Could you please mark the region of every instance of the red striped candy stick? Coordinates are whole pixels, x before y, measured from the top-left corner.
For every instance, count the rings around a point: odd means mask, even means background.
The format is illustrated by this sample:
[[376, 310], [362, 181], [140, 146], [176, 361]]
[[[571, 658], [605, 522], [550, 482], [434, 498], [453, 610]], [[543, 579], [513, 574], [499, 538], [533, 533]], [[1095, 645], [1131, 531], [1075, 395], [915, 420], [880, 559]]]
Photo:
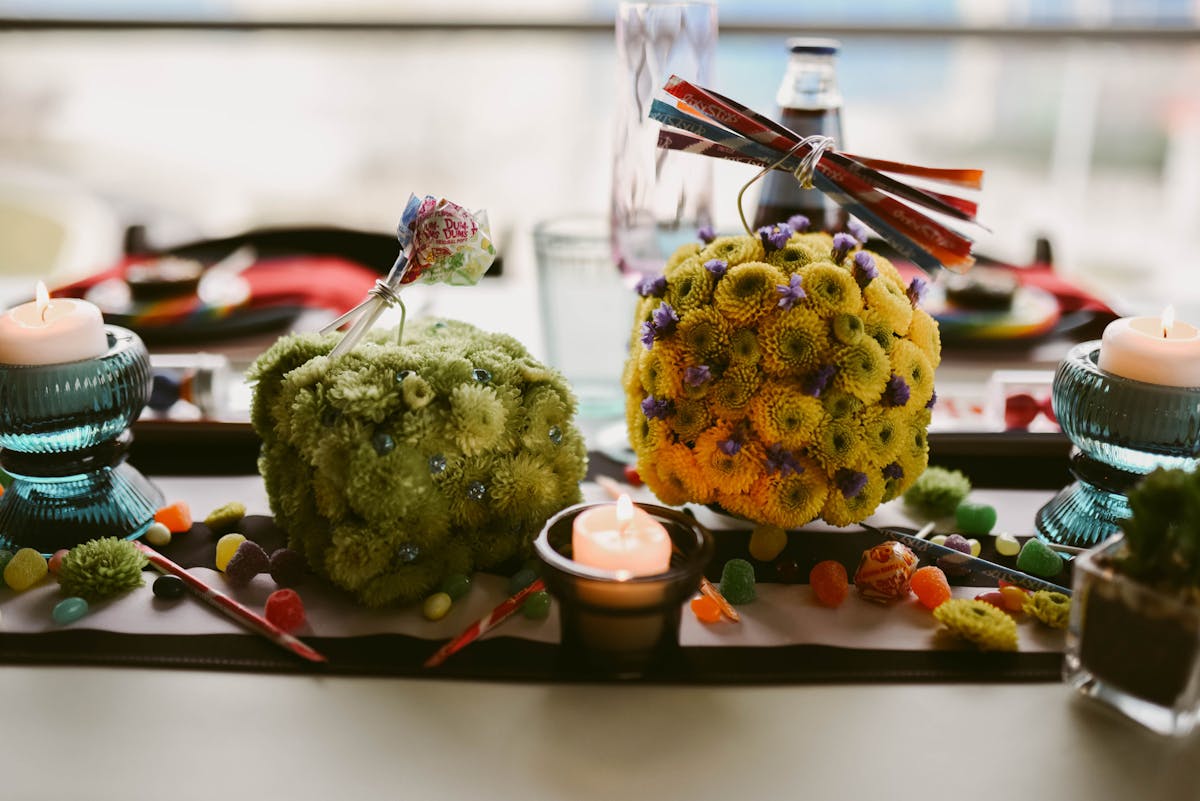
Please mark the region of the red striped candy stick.
[[544, 581], [540, 578], [496, 606], [491, 613], [473, 624], [456, 637], [448, 642], [424, 662], [425, 669], [439, 666], [449, 657], [475, 640], [484, 633], [503, 622], [515, 613], [530, 594], [545, 589]]

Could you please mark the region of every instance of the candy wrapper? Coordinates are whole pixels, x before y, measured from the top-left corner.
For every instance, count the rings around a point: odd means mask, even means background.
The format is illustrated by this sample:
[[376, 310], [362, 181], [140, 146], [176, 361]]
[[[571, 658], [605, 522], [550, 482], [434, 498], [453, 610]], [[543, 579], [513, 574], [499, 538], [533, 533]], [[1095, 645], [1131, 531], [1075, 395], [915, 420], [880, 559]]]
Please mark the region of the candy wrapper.
[[864, 551], [854, 577], [854, 583], [861, 595], [868, 600], [887, 604], [908, 597], [910, 580], [919, 560], [907, 546], [894, 541], [880, 544]]
[[906, 257], [930, 273], [942, 266], [962, 273], [973, 265], [972, 239], [923, 214], [916, 205], [958, 220], [975, 223], [976, 203], [962, 198], [917, 188], [882, 173], [889, 172], [948, 184], [957, 187], [978, 189], [982, 182], [982, 171], [970, 169], [937, 169], [853, 155], [831, 149], [834, 144], [828, 137], [801, 137], [775, 122], [722, 95], [673, 76], [663, 90], [676, 101], [675, 105], [655, 99], [648, 116], [669, 127], [660, 132], [659, 146], [757, 165], [764, 168], [760, 176], [772, 168], [793, 172], [802, 185], [821, 190], [876, 231]]
[[472, 285], [477, 283], [494, 261], [495, 249], [490, 237], [486, 211], [472, 212], [443, 198], [423, 197], [412, 195], [406, 205], [397, 230], [401, 252], [386, 279], [379, 279], [366, 300], [321, 330], [327, 333], [352, 320], [354, 324], [330, 354], [332, 359], [352, 350], [388, 306], [400, 305], [402, 316], [397, 335], [398, 341], [403, 332], [404, 305], [398, 292], [402, 286], [417, 281], [455, 285]]

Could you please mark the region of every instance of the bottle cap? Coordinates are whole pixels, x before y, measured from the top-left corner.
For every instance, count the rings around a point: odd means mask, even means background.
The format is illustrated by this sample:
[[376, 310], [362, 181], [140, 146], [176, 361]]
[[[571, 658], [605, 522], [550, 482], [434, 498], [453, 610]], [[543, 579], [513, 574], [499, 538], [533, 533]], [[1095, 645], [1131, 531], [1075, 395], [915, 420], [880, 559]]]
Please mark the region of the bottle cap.
[[791, 53], [805, 53], [831, 55], [835, 55], [839, 52], [841, 45], [840, 41], [834, 39], [826, 38], [794, 37], [787, 40], [788, 48]]

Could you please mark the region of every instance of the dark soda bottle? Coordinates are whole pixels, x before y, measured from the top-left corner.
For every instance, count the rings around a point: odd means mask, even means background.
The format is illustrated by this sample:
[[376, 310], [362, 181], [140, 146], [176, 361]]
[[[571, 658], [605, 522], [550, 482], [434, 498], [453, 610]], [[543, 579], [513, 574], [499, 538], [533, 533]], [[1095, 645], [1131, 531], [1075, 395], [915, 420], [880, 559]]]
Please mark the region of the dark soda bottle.
[[[837, 79], [835, 59], [841, 44], [833, 39], [793, 38], [788, 40], [790, 55], [788, 65], [777, 95], [780, 123], [801, 137], [819, 134], [835, 139], [834, 149], [843, 149], [841, 113], [842, 98]], [[842, 231], [848, 220], [846, 212], [817, 189], [803, 190], [794, 177], [786, 171], [773, 170], [762, 179], [763, 185], [754, 224], [754, 228], [786, 221], [791, 215], [802, 214], [809, 218], [812, 230]]]

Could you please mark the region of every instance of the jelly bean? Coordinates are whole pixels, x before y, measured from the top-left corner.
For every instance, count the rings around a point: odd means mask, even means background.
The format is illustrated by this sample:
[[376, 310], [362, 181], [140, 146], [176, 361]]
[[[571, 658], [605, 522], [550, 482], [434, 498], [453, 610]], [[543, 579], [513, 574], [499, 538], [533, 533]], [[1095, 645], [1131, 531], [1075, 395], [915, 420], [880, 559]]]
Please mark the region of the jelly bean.
[[265, 606], [264, 614], [269, 622], [286, 632], [293, 632], [305, 623], [305, 612], [302, 600], [298, 594], [292, 589], [280, 589], [273, 592], [268, 596]]
[[820, 605], [833, 608], [840, 606], [848, 595], [849, 584], [847, 571], [843, 564], [834, 560], [825, 560], [816, 564], [809, 573], [809, 584], [815, 598]]
[[982, 601], [1003, 610], [1008, 609], [1005, 599], [1002, 593], [998, 591], [988, 591], [988, 592], [977, 594], [973, 600]]
[[258, 574], [266, 571], [269, 566], [269, 557], [261, 546], [249, 539], [241, 542], [233, 555], [229, 560], [224, 570], [227, 580], [234, 586], [245, 586]]
[[155, 597], [160, 599], [171, 600], [180, 598], [186, 593], [186, 583], [180, 578], [173, 575], [161, 575], [153, 581], [152, 590]]
[[173, 533], [181, 533], [190, 530], [193, 521], [190, 508], [186, 502], [177, 501], [167, 506], [159, 509], [154, 516], [155, 521], [162, 523]]
[[958, 505], [955, 511], [956, 526], [962, 531], [969, 534], [978, 535], [988, 534], [996, 523], [997, 516], [995, 508], [989, 505], [964, 501]]
[[939, 534], [930, 538], [930, 542], [934, 544], [940, 545], [944, 545], [947, 539], [947, 535]]
[[910, 588], [916, 595], [920, 603], [928, 609], [934, 609], [951, 597], [951, 590], [946, 576], [942, 570], [935, 566], [925, 566], [916, 570], [910, 580]]
[[735, 558], [727, 561], [723, 567], [720, 583], [720, 591], [729, 603], [737, 605], [752, 602], [756, 597], [754, 568], [749, 562], [743, 559]]
[[151, 523], [144, 533], [143, 538], [148, 544], [154, 547], [159, 548], [169, 545], [172, 539], [172, 534], [169, 528], [162, 523], [156, 521]]
[[215, 561], [215, 565], [218, 570], [224, 572], [228, 564], [242, 543], [246, 541], [245, 535], [238, 533], [231, 533], [223, 536], [219, 539], [216, 546]]
[[1016, 565], [1018, 569], [1036, 576], [1047, 578], [1057, 574], [1063, 569], [1063, 560], [1061, 556], [1053, 551], [1044, 543], [1036, 538], [1030, 538], [1023, 546], [1017, 558]]
[[[951, 556], [943, 556], [938, 559], [938, 566], [949, 576], [960, 576], [965, 575], [970, 571], [961, 561]], [[948, 536], [942, 545], [970, 556], [970, 545], [967, 539], [956, 533]]]
[[88, 602], [80, 597], [69, 597], [56, 604], [52, 611], [52, 618], [57, 624], [64, 625], [75, 621], [86, 615], [89, 610]]
[[526, 587], [533, 583], [538, 577], [537, 573], [531, 568], [523, 568], [509, 578], [508, 589], [510, 595], [515, 594]]
[[531, 593], [524, 602], [521, 609], [522, 613], [527, 619], [536, 620], [544, 620], [549, 614], [551, 606], [551, 597], [548, 592], [542, 590]]
[[5, 583], [15, 591], [20, 592], [25, 591], [39, 582], [48, 574], [47, 560], [36, 550], [31, 548], [22, 548], [15, 553], [13, 557], [4, 568], [3, 575]]
[[1020, 541], [1014, 536], [1005, 532], [997, 535], [995, 539], [995, 546], [997, 553], [1003, 556], [1014, 556], [1018, 554], [1021, 548]]
[[627, 483], [634, 487], [639, 487], [643, 485], [643, 481], [635, 465], [625, 465], [623, 468], [623, 475], [626, 482]]
[[770, 561], [776, 558], [786, 547], [788, 540], [786, 531], [779, 526], [769, 525], [760, 525], [754, 529], [750, 537], [748, 547], [750, 555], [755, 559], [761, 561]]
[[438, 621], [445, 617], [450, 610], [453, 602], [450, 596], [444, 592], [436, 592], [425, 599], [422, 605], [422, 613], [425, 618], [431, 621]]
[[301, 585], [307, 577], [307, 566], [302, 556], [297, 552], [288, 548], [279, 548], [270, 555], [267, 569], [275, 583], [282, 588], [288, 588]]
[[800, 567], [797, 561], [793, 559], [782, 559], [775, 564], [775, 570], [778, 581], [782, 583], [796, 583], [800, 580], [801, 572]]
[[1003, 585], [998, 589], [1004, 600], [1004, 607], [1009, 611], [1021, 611], [1029, 592], [1023, 588], [1012, 585]]
[[439, 590], [447, 594], [453, 600], [458, 600], [465, 596], [471, 587], [472, 581], [471, 577], [467, 575], [459, 573], [447, 575], [440, 584]]
[[980, 541], [973, 538], [967, 540], [969, 548], [969, 554], [974, 557], [980, 556], [982, 548]]
[[703, 623], [715, 623], [722, 619], [722, 615], [721, 610], [716, 602], [707, 596], [702, 595], [694, 598], [690, 601], [690, 606], [692, 611], [698, 620]]
[[218, 534], [230, 532], [245, 515], [246, 510], [245, 505], [239, 502], [230, 502], [219, 507], [208, 514], [203, 523], [214, 533]]
[[48, 562], [48, 571], [53, 575], [57, 575], [61, 566], [62, 560], [68, 554], [68, 549], [58, 549], [52, 556]]

